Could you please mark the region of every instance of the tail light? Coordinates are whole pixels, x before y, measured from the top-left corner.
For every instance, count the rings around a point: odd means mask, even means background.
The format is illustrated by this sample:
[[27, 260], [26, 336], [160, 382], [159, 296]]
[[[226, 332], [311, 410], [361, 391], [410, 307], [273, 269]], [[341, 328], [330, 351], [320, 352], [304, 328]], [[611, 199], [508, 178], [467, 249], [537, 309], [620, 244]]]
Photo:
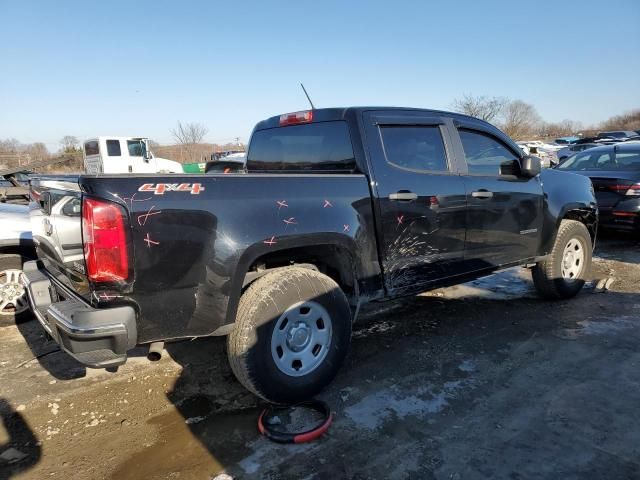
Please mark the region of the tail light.
[[84, 198], [82, 206], [82, 228], [84, 251], [87, 275], [90, 280], [96, 282], [111, 282], [127, 280], [129, 274], [129, 263], [127, 247], [127, 236], [125, 228], [126, 223], [125, 212], [119, 205], [111, 202], [88, 198]]
[[627, 190], [626, 191], [625, 195], [630, 196], [640, 196], [640, 183], [636, 183], [636, 184], [629, 186]]
[[292, 113], [284, 114], [280, 116], [279, 125], [283, 126], [308, 123], [312, 122], [313, 118], [313, 111], [309, 110], [310, 111], [301, 111]]
[[610, 190], [614, 192], [619, 193], [630, 196], [640, 196], [640, 183], [633, 184], [627, 183], [620, 183], [618, 184], [614, 184], [607, 187]]

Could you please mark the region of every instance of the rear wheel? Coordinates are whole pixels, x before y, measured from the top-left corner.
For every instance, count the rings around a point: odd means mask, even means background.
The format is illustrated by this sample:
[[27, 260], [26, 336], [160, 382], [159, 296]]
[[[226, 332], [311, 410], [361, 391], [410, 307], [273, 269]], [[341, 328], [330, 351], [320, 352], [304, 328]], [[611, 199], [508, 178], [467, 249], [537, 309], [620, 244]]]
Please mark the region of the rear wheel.
[[532, 270], [532, 275], [535, 287], [540, 295], [546, 298], [555, 299], [569, 298], [575, 296], [583, 287], [591, 265], [592, 255], [592, 244], [590, 235], [585, 225], [580, 222], [572, 220], [563, 220], [560, 225], [552, 251], [546, 260], [538, 263]]
[[29, 259], [17, 254], [5, 254], [0, 256], [0, 326], [9, 325], [31, 318], [28, 301], [25, 288], [21, 284], [20, 279], [23, 263]]
[[266, 400], [277, 403], [290, 403], [308, 399], [322, 390], [335, 376], [347, 352], [350, 343], [351, 327], [350, 309], [345, 295], [337, 284], [330, 278], [314, 270], [297, 267], [289, 267], [275, 270], [256, 280], [241, 297], [235, 327], [228, 339], [228, 356], [231, 367], [238, 380], [249, 390]]

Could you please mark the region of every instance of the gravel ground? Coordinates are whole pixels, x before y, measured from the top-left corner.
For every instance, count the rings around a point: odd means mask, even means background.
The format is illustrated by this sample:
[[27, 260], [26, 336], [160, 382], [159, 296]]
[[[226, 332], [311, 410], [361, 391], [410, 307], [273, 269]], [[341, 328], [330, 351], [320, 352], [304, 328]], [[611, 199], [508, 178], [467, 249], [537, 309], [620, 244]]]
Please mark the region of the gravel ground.
[[[575, 300], [544, 302], [534, 294], [527, 270], [515, 269], [461, 286], [438, 290], [399, 302], [374, 305], [355, 327], [352, 350], [338, 377], [322, 396], [336, 412], [329, 434], [312, 444], [281, 446], [258, 436], [256, 425], [261, 403], [236, 383], [226, 362], [223, 339], [215, 338], [171, 344], [160, 362], [149, 363], [142, 348], [117, 372], [87, 370], [48, 342], [36, 321], [0, 329], [0, 478], [42, 479], [47, 478], [99, 479], [103, 478], [208, 479], [226, 473], [234, 478], [397, 478], [444, 479], [499, 478], [525, 479], [534, 478], [640, 478], [640, 430], [636, 408], [640, 403], [640, 241], [614, 236], [599, 240], [591, 281]], [[598, 280], [615, 278], [607, 291], [598, 289]]]

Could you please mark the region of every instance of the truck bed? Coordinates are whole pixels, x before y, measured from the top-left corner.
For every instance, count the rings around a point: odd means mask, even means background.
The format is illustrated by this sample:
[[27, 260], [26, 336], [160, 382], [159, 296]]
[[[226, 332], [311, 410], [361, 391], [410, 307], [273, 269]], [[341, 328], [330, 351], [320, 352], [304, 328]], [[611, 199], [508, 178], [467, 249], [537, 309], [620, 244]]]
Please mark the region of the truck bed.
[[[373, 220], [371, 196], [366, 176], [359, 174], [315, 174], [151, 175], [107, 175], [71, 177], [43, 177], [32, 182], [32, 187], [39, 197], [47, 192], [57, 198], [73, 195], [112, 201], [124, 207], [128, 215], [133, 275], [125, 283], [91, 288], [84, 271], [84, 263], [75, 256], [67, 258], [60, 254], [60, 241], [43, 231], [42, 204], [33, 204], [32, 221], [39, 253], [57, 286], [96, 308], [130, 305], [138, 312], [137, 343], [164, 339], [201, 336], [224, 332], [224, 326], [233, 322], [237, 305], [230, 299], [237, 299], [247, 271], [255, 264], [277, 255], [278, 250], [296, 248], [311, 244], [339, 245], [356, 260], [357, 276], [363, 284], [354, 286], [364, 291], [381, 288], [380, 271]], [[76, 238], [80, 237], [81, 219], [78, 215], [75, 220]], [[60, 219], [52, 221], [57, 227]]]

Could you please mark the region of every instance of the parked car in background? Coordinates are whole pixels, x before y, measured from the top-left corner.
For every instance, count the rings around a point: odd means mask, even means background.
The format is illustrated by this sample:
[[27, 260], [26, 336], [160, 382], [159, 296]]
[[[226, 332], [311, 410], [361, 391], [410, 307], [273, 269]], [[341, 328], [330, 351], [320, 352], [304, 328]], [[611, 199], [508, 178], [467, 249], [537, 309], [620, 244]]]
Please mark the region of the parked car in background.
[[582, 137], [574, 136], [569, 136], [565, 137], [561, 137], [554, 140], [555, 145], [562, 145], [562, 146], [575, 144]]
[[205, 173], [240, 173], [245, 172], [246, 154], [245, 152], [238, 152], [229, 154], [216, 160], [213, 160], [206, 162]]
[[600, 214], [599, 223], [602, 227], [636, 232], [640, 232], [640, 142], [630, 142], [595, 147], [574, 155], [558, 166], [557, 170], [566, 171], [588, 176], [593, 184]]
[[[539, 157], [544, 168], [550, 168], [556, 165], [558, 161], [556, 154], [556, 148], [553, 146], [540, 141], [522, 141], [517, 143], [523, 152], [528, 155], [533, 155]], [[557, 146], [558, 150], [561, 147]]]
[[6, 169], [0, 171], [0, 203], [28, 204], [29, 186], [28, 184], [30, 171], [16, 171], [16, 169]]
[[606, 138], [619, 139], [621, 140], [639, 135], [634, 131], [606, 131], [604, 132], [600, 132], [597, 134], [598, 138]]
[[24, 262], [35, 257], [31, 226], [29, 215], [29, 206], [23, 205], [0, 203], [0, 326], [7, 325], [26, 318], [31, 318], [28, 308], [29, 306], [24, 287], [19, 280]]
[[566, 159], [577, 153], [600, 145], [601, 144], [595, 143], [583, 143], [579, 144], [573, 144], [563, 148], [556, 153], [558, 159], [559, 165]]

